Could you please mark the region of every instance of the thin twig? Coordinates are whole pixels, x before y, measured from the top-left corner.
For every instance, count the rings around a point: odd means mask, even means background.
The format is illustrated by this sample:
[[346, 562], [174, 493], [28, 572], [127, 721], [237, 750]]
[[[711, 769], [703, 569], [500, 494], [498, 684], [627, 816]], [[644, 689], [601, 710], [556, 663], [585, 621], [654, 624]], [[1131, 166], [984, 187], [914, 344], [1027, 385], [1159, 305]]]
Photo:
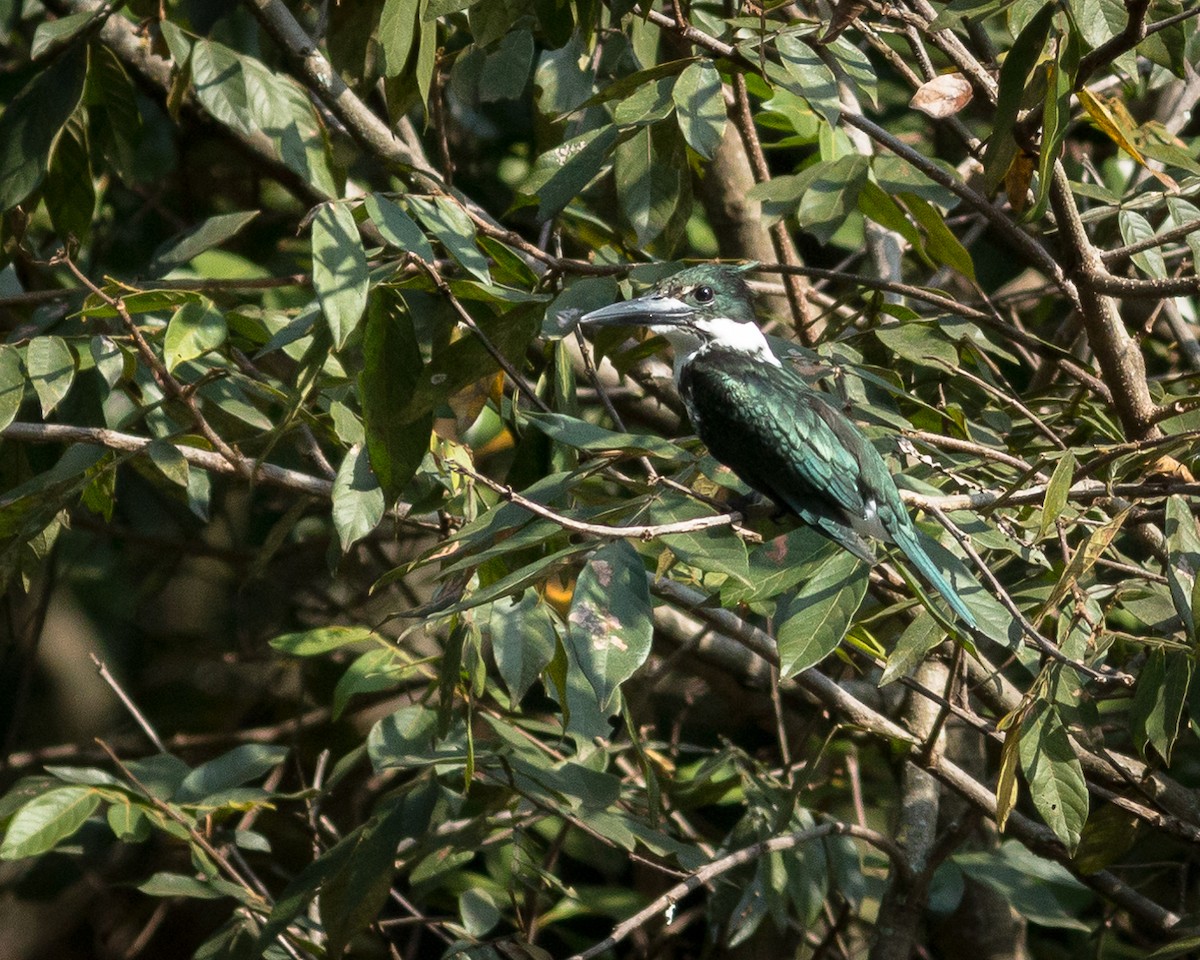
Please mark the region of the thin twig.
[[957, 541], [990, 586], [996, 596], [1021, 627], [1031, 646], [1050, 658], [1066, 664], [1095, 680], [1105, 683], [1118, 683], [1132, 687], [1134, 680], [1132, 676], [1121, 672], [1105, 673], [1067, 656], [1050, 640], [1043, 635], [1023, 613], [992, 571], [971, 544], [968, 536], [938, 507], [931, 507], [929, 511]]
[[107, 683], [159, 753], [168, 753], [167, 748], [149, 721], [126, 692], [109, 670], [106, 664], [94, 653], [89, 653], [90, 658], [102, 679]]
[[782, 836], [773, 837], [729, 854], [698, 869], [631, 917], [617, 925], [609, 936], [574, 956], [569, 960], [589, 960], [611, 949], [660, 914], [664, 914], [686, 896], [724, 874], [773, 852], [791, 850], [811, 841], [832, 835], [852, 836], [864, 840], [882, 850], [898, 865], [903, 865], [903, 858], [893, 841], [878, 832], [847, 823], [827, 822], [811, 828]]
[[426, 273], [437, 289], [447, 300], [461, 321], [480, 342], [509, 378], [510, 382], [540, 410], [544, 412], [551, 412], [549, 406], [480, 328], [474, 319], [453, 293], [449, 285], [442, 277], [435, 266], [410, 253], [409, 255]]
[[730, 525], [740, 537], [750, 542], [761, 543], [762, 539], [758, 534], [739, 526], [742, 514], [732, 513], [706, 516], [671, 523], [617, 526], [589, 523], [559, 513], [518, 493], [511, 488], [460, 464], [448, 464], [449, 468], [486, 486], [506, 500], [536, 515], [552, 521], [567, 530], [608, 539], [633, 538], [647, 540], [657, 537], [686, 533]]

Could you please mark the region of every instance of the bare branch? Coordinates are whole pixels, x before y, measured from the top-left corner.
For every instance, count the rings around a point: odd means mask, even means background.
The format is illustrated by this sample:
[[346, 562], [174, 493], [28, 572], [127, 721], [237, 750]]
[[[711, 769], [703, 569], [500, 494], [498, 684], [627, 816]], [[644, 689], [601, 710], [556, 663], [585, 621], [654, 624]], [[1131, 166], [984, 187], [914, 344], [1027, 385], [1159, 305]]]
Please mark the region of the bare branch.
[[[244, 477], [249, 480], [326, 499], [332, 496], [332, 483], [327, 480], [271, 464], [254, 462], [250, 475], [242, 474], [228, 459], [213, 451], [183, 444], [172, 444], [181, 456], [190, 464], [210, 472]], [[155, 440], [104, 428], [80, 427], [61, 424], [41, 424], [14, 422], [0, 432], [0, 436], [12, 440], [39, 443], [84, 443], [132, 453], [141, 453]]]
[[159, 753], [167, 753], [165, 745], [151, 724], [109, 670], [106, 664], [93, 653], [89, 653], [89, 657], [103, 680], [107, 683]]

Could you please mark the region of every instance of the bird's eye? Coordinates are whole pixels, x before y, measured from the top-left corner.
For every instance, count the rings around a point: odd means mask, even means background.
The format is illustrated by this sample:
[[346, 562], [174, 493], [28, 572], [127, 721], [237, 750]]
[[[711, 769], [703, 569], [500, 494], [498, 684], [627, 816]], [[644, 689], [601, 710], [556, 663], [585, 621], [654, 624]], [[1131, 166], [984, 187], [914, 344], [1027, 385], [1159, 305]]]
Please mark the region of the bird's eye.
[[694, 298], [699, 303], [707, 303], [712, 301], [715, 295], [712, 288], [705, 285], [697, 288], [694, 292]]

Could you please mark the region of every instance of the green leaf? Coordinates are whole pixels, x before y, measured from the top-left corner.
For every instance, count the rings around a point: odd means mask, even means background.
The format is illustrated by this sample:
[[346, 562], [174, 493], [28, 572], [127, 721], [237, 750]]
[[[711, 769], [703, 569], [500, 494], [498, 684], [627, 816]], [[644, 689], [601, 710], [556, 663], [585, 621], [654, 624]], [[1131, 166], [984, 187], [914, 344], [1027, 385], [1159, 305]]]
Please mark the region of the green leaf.
[[559, 413], [535, 411], [528, 411], [524, 415], [531, 425], [554, 440], [571, 447], [596, 453], [622, 451], [632, 454], [646, 454], [668, 460], [686, 460], [690, 457], [683, 449], [657, 436], [615, 432], [585, 421]]
[[177, 803], [196, 803], [214, 795], [263, 777], [286, 759], [290, 748], [281, 745], [251, 743], [239, 745], [226, 753], [192, 770], [185, 778], [173, 798]]
[[938, 210], [916, 194], [902, 192], [898, 197], [924, 231], [926, 238], [925, 246], [928, 253], [935, 261], [953, 269], [973, 281], [975, 277], [974, 265], [970, 254], [948, 227]]
[[198, 100], [214, 118], [244, 136], [251, 136], [258, 132], [258, 123], [251, 106], [251, 96], [247, 88], [247, 80], [242, 58], [235, 52], [222, 44], [199, 37], [193, 42], [189, 61], [193, 86]]
[[845, 634], [865, 594], [868, 579], [866, 567], [850, 553], [840, 550], [832, 554], [802, 586], [795, 595], [780, 602], [776, 615], [777, 623], [776, 641], [779, 651], [781, 677], [789, 678], [816, 664], [836, 648]]
[[1068, 500], [1069, 490], [1072, 483], [1077, 464], [1074, 454], [1068, 451], [1057, 463], [1046, 488], [1036, 540], [1041, 540], [1054, 526], [1066, 507]]
[[756, 547], [748, 553], [748, 585], [734, 580], [728, 581], [722, 586], [721, 597], [724, 606], [765, 601], [780, 595], [811, 575], [833, 548], [828, 540], [809, 527], [802, 526]]
[[841, 104], [836, 80], [832, 72], [817, 52], [796, 35], [784, 33], [776, 37], [776, 48], [787, 76], [792, 81], [788, 86], [792, 92], [802, 97], [830, 124], [836, 124], [840, 118]]
[[432, 412], [408, 420], [402, 413], [412, 396], [424, 366], [409, 314], [398, 299], [381, 288], [371, 298], [363, 344], [363, 368], [359, 378], [359, 395], [363, 413], [370, 464], [386, 502], [392, 503], [403, 493], [429, 448]]
[[1062, 37], [1056, 47], [1056, 59], [1046, 65], [1046, 89], [1044, 98], [1042, 143], [1039, 148], [1039, 183], [1035, 205], [1028, 215], [1030, 221], [1040, 220], [1049, 201], [1053, 166], [1058, 157], [1061, 145], [1071, 120], [1071, 98], [1080, 59], [1082, 55], [1080, 38], [1077, 30], [1070, 26], [1070, 18], [1064, 14], [1059, 32]]
[[858, 209], [869, 219], [902, 236], [928, 262], [932, 265], [919, 232], [890, 194], [872, 180], [863, 183], [858, 196]]
[[388, 244], [400, 250], [414, 253], [427, 263], [433, 263], [435, 255], [423, 232], [407, 214], [400, 205], [380, 194], [376, 193], [367, 197], [364, 205], [371, 220]]
[[[1149, 34], [1136, 47], [1137, 52], [1157, 64], [1169, 70], [1180, 80], [1186, 80], [1188, 76], [1188, 31], [1184, 28], [1189, 25], [1184, 21]], [[1183, 12], [1182, 3], [1172, 2], [1155, 6], [1161, 14], [1171, 13], [1175, 14]]]
[[231, 884], [210, 880], [202, 880], [192, 876], [161, 871], [153, 874], [148, 879], [137, 886], [138, 890], [150, 896], [163, 897], [185, 897], [197, 899], [216, 899], [239, 895], [234, 892], [241, 889]]
[[[682, 561], [701, 570], [725, 574], [747, 585], [751, 585], [746, 544], [727, 527], [717, 527], [663, 536], [660, 540]], [[676, 522], [717, 515], [717, 511], [692, 499], [678, 495], [665, 495], [652, 504], [649, 522], [656, 524]]]
[[168, 440], [159, 438], [152, 441], [145, 449], [146, 454], [162, 474], [170, 481], [180, 486], [187, 487], [190, 472], [188, 463], [178, 448]]
[[541, 53], [534, 77], [534, 89], [538, 111], [545, 116], [555, 116], [565, 114], [578, 108], [591, 95], [593, 78], [592, 72], [583, 66], [585, 54], [581, 35], [577, 34], [566, 44], [558, 50], [546, 50]]
[[[1122, 238], [1125, 244], [1129, 245], [1151, 239], [1156, 232], [1144, 215], [1132, 210], [1123, 209], [1118, 212], [1118, 222]], [[1153, 279], [1162, 279], [1168, 276], [1166, 264], [1160, 247], [1155, 246], [1131, 256], [1135, 265], [1147, 276]]]
[[173, 371], [180, 363], [197, 358], [222, 345], [227, 338], [228, 330], [224, 316], [206, 297], [200, 300], [186, 303], [174, 314], [168, 324], [164, 339], [164, 361], [168, 370]]
[[[429, 417], [448, 400], [464, 389], [492, 377], [499, 369], [499, 365], [480, 337], [471, 332], [436, 350], [429, 363], [413, 378], [411, 396], [393, 411], [395, 419], [404, 422], [417, 422]], [[475, 322], [482, 333], [501, 354], [520, 368], [524, 354], [540, 327], [542, 307], [539, 302], [510, 308], [498, 316], [481, 313]]]
[[555, 568], [562, 565], [566, 560], [587, 549], [587, 544], [573, 544], [532, 561], [482, 588], [469, 593], [464, 599], [438, 612], [443, 616], [473, 608], [519, 592], [534, 584], [545, 580]]
[[119, 801], [115, 800], [111, 802], [106, 813], [107, 822], [115, 837], [120, 840], [131, 843], [143, 842], [150, 836], [151, 824], [143, 806], [124, 798]]
[[356, 445], [348, 451], [335, 477], [332, 495], [332, 516], [341, 552], [345, 554], [354, 543], [374, 530], [382, 519], [386, 508], [386, 499], [372, 471], [366, 452]]
[[386, 77], [398, 76], [404, 70], [417, 37], [420, 0], [385, 0], [379, 21], [378, 35], [382, 56], [381, 69]]
[[643, 126], [669, 117], [675, 109], [672, 93], [673, 85], [672, 79], [668, 77], [647, 83], [616, 104], [613, 110], [613, 121], [622, 126]]
[[536, 198], [538, 204], [537, 219], [543, 222], [557, 215], [573, 200], [580, 196], [588, 185], [602, 172], [609, 154], [618, 141], [619, 131], [614, 125], [606, 125], [573, 138], [540, 155], [529, 178], [520, 188], [522, 195]]
[[934, 21], [930, 24], [929, 30], [940, 30], [951, 29], [960, 25], [960, 21], [975, 21], [987, 18], [1003, 10], [1013, 4], [1016, 0], [951, 0], [938, 14]]
[[587, 561], [577, 580], [568, 619], [568, 641], [576, 659], [594, 690], [602, 711], [615, 712], [618, 688], [644, 661], [649, 652], [653, 627], [648, 583], [642, 560], [629, 544], [619, 541], [600, 548]]
[[351, 939], [378, 917], [392, 884], [396, 846], [405, 835], [405, 809], [403, 804], [393, 803], [383, 815], [372, 820], [354, 837], [343, 867], [323, 884], [319, 896], [320, 913], [327, 937], [324, 954], [331, 958], [340, 958]]
[[352, 212], [344, 203], [326, 203], [319, 208], [312, 225], [313, 286], [333, 337], [335, 349], [341, 349], [357, 327], [366, 308], [369, 275], [365, 253]]
[[459, 898], [459, 910], [463, 925], [469, 936], [479, 938], [486, 936], [499, 922], [501, 918], [500, 910], [491, 894], [482, 889], [469, 889], [462, 892]]
[[1039, 700], [1024, 718], [1020, 735], [1019, 752], [1022, 768], [1029, 786], [1031, 798], [1043, 819], [1072, 855], [1077, 848], [1088, 813], [1088, 792], [1081, 765], [1070, 742], [1066, 729], [1053, 703]]
[[433, 202], [417, 198], [409, 198], [409, 206], [427, 228], [442, 244], [450, 255], [469, 272], [486, 284], [492, 283], [487, 261], [475, 243], [476, 230], [469, 217], [458, 203], [447, 198], [438, 196]]
[[1001, 184], [1018, 149], [1014, 136], [1015, 125], [1028, 78], [1040, 57], [1048, 36], [1056, 5], [1047, 2], [1021, 31], [1001, 66], [997, 104], [992, 128], [983, 157], [986, 190], [990, 194]]
[[26, 348], [25, 366], [40, 402], [43, 417], [48, 416], [68, 394], [75, 377], [76, 363], [73, 352], [62, 338], [55, 336], [38, 336], [31, 340]]
[[327, 131], [313, 104], [307, 89], [291, 77], [273, 72], [256, 60], [248, 60], [265, 85], [271, 88], [267, 99], [271, 106], [270, 114], [260, 119], [263, 132], [269, 136], [281, 161], [311, 186], [318, 196], [332, 199], [341, 196], [344, 177], [335, 164]]
[[525, 591], [520, 600], [501, 598], [492, 605], [488, 626], [494, 656], [502, 679], [514, 704], [519, 703], [553, 659], [558, 641], [557, 631], [548, 607], [536, 591]]
[[0, 117], [0, 211], [8, 210], [27, 198], [43, 181], [61, 131], [80, 104], [84, 88], [88, 59], [85, 46], [67, 49], [46, 69], [39, 71], [26, 87], [10, 102]]
[[1186, 224], [1193, 224], [1195, 229], [1188, 233], [1185, 239], [1191, 253], [1194, 264], [1200, 264], [1200, 209], [1193, 204], [1179, 197], [1168, 195], [1166, 199], [1170, 214], [1172, 227], [1182, 227]]
[[1197, 531], [1196, 521], [1187, 501], [1182, 496], [1174, 495], [1167, 500], [1165, 530], [1167, 538], [1168, 562], [1166, 573], [1173, 603], [1183, 622], [1189, 638], [1195, 642], [1197, 638], [1197, 624], [1193, 603], [1197, 588], [1197, 581], [1200, 576], [1200, 535]]
[[181, 370], [198, 370], [202, 375], [211, 371], [222, 371], [215, 379], [209, 379], [196, 391], [206, 405], [211, 404], [230, 416], [258, 430], [265, 432], [273, 430], [276, 426], [269, 417], [253, 404], [238, 381], [239, 374], [228, 375], [228, 369], [218, 364], [208, 363], [206, 357], [200, 357], [180, 366]]
[[375, 636], [374, 631], [366, 627], [330, 626], [280, 635], [269, 641], [271, 647], [294, 656], [315, 656], [331, 652], [345, 646], [365, 642]]
[[44, 200], [55, 230], [60, 238], [74, 237], [82, 241], [89, 237], [95, 206], [95, 197], [86, 128], [77, 114], [66, 123], [55, 146], [47, 174]]
[[185, 265], [204, 252], [219, 246], [238, 234], [259, 215], [259, 211], [251, 210], [212, 216], [167, 241], [155, 253], [148, 271], [156, 275], [164, 274], [175, 267]]
[[1082, 832], [1080, 843], [1075, 852], [1074, 863], [1081, 876], [1107, 869], [1126, 855], [1138, 839], [1140, 821], [1136, 815], [1112, 803], [1106, 803], [1090, 814]]
[[623, 213], [636, 235], [638, 245], [645, 247], [663, 233], [675, 212], [682, 196], [691, 184], [683, 182], [690, 176], [678, 128], [675, 124], [658, 123], [642, 129], [616, 147], [614, 168], [619, 202]]
[[386, 648], [377, 648], [370, 650], [356, 658], [336, 684], [331, 704], [332, 718], [337, 721], [352, 696], [362, 693], [370, 693], [393, 689], [397, 686], [403, 667], [396, 662], [396, 651]]
[[438, 24], [436, 20], [428, 21], [426, 16], [430, 4], [429, 0], [422, 0], [418, 28], [417, 55], [414, 71], [422, 104], [427, 105], [436, 67], [438, 43]]
[[680, 59], [652, 66], [621, 77], [590, 98], [581, 105], [585, 107], [595, 106], [616, 99], [625, 100], [645, 85], [663, 78], [673, 76], [681, 72], [694, 61], [690, 59]]
[[844, 224], [848, 216], [857, 210], [859, 192], [867, 181], [870, 159], [859, 155], [847, 155], [836, 160], [821, 162], [805, 171], [808, 181], [796, 214], [799, 223], [822, 243], [829, 243]]
[[943, 371], [956, 369], [958, 362], [958, 349], [944, 337], [935, 322], [917, 320], [910, 322], [891, 322], [875, 327], [873, 332], [878, 340], [893, 354], [919, 366], [930, 367]]
[[0, 344], [0, 431], [12, 423], [18, 413], [24, 397], [26, 381], [23, 371], [20, 353], [15, 347], [7, 344]]
[[1147, 747], [1151, 747], [1169, 765], [1178, 733], [1195, 663], [1190, 654], [1181, 652], [1168, 653], [1160, 647], [1151, 651], [1139, 674], [1130, 713], [1132, 739], [1141, 754], [1148, 757]]
[[877, 684], [882, 687], [910, 674], [924, 659], [927, 653], [945, 640], [946, 636], [945, 630], [933, 615], [927, 610], [922, 609], [915, 619], [905, 627], [888, 658], [886, 666]]
[[879, 109], [878, 90], [878, 77], [869, 58], [842, 34], [831, 44], [824, 47], [837, 62], [846, 80], [861, 99], [865, 99], [875, 110]]
[[1036, 856], [1018, 841], [1005, 841], [998, 850], [955, 854], [951, 859], [968, 877], [994, 890], [1021, 915], [1033, 923], [1054, 928], [1092, 932], [1092, 925], [1079, 917], [1093, 900], [1093, 894], [1062, 865]]
[[48, 790], [20, 807], [9, 822], [3, 840], [0, 844], [0, 859], [15, 860], [46, 853], [63, 840], [75, 834], [102, 802], [100, 794], [91, 786], [79, 785]]
[[396, 768], [404, 769], [423, 766], [434, 761], [438, 738], [438, 711], [419, 705], [405, 706], [384, 717], [373, 726], [367, 738], [368, 755], [376, 772]]
[[33, 59], [38, 60], [49, 50], [58, 45], [63, 44], [81, 32], [97, 18], [99, 10], [86, 10], [81, 12], [73, 13], [40, 23], [36, 28], [30, 50]]
[[110, 48], [102, 45], [94, 45], [91, 50], [91, 56], [84, 96], [91, 128], [91, 139], [122, 180], [129, 182], [137, 178], [134, 171], [136, 150], [142, 133], [142, 123], [137, 101], [137, 93], [120, 60]]
[[527, 84], [533, 64], [535, 49], [533, 34], [527, 29], [522, 29], [514, 25], [486, 54], [481, 69], [479, 87], [480, 102], [493, 102], [503, 100], [514, 100], [520, 97]]
[[672, 99], [675, 103], [680, 130], [689, 146], [706, 159], [712, 159], [723, 138], [726, 122], [726, 114], [721, 77], [716, 68], [707, 59], [688, 66], [677, 78], [671, 92]]

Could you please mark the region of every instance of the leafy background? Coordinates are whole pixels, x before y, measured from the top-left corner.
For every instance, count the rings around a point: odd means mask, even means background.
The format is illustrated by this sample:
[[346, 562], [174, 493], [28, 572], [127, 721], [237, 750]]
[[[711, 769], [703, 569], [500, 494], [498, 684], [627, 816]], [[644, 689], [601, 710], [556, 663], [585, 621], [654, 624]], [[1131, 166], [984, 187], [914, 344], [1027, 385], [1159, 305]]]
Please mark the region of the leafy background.
[[[0, 565], [7, 590], [0, 653], [0, 955], [7, 957], [636, 957], [1181, 956], [1196, 947], [1197, 740], [1193, 706], [1200, 540], [1194, 517], [1200, 181], [1196, 9], [1173, 0], [973, 0], [781, 5], [524, 0], [209, 1], [0, 1]], [[753, 283], [777, 351], [845, 405], [899, 472], [910, 507], [983, 628], [974, 640], [947, 632], [944, 611], [896, 564], [868, 567], [755, 502], [689, 435], [660, 342], [613, 329], [584, 344], [574, 321], [695, 259], [758, 260]]]

